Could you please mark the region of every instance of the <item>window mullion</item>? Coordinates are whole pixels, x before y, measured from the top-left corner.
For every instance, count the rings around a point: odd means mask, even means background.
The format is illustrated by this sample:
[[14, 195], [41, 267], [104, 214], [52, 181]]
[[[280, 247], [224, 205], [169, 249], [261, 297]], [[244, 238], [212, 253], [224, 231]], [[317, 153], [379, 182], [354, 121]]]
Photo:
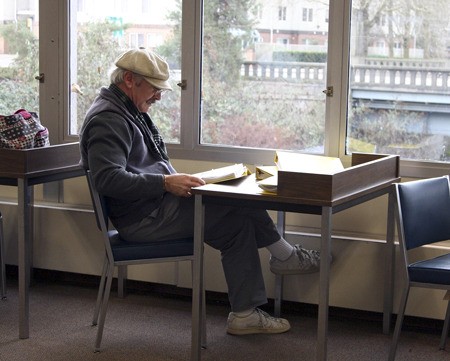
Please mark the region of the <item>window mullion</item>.
[[346, 115], [348, 92], [348, 48], [349, 26], [350, 0], [337, 0], [330, 2], [329, 15], [329, 36], [328, 53], [327, 76], [327, 87], [332, 87], [333, 92], [333, 96], [327, 96], [325, 133], [325, 154], [345, 158], [345, 147], [346, 125], [347, 113]]

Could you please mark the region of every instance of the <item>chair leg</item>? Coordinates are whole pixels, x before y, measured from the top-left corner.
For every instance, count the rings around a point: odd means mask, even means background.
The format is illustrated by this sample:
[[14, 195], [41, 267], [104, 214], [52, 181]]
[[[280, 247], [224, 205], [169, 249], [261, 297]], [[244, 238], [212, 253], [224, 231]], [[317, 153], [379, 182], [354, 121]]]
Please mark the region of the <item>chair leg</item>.
[[409, 293], [410, 287], [411, 286], [407, 285], [403, 293], [398, 313], [392, 342], [389, 355], [389, 361], [394, 361], [396, 353], [398, 341], [402, 326], [405, 311], [408, 297]]
[[448, 337], [449, 328], [450, 324], [450, 301], [449, 299], [448, 303], [445, 320], [444, 323], [442, 334], [441, 336], [440, 347], [441, 350], [444, 350], [446, 345], [446, 341]]
[[274, 316], [276, 317], [280, 317], [281, 313], [281, 307], [283, 291], [283, 283], [284, 279], [283, 275], [276, 274], [275, 279], [275, 289], [274, 310]]
[[92, 325], [95, 326], [98, 324], [98, 320], [100, 308], [104, 297], [105, 289], [106, 276], [108, 265], [108, 260], [105, 256], [105, 259], [102, 272], [101, 279], [98, 292], [94, 314], [93, 318]]
[[207, 347], [207, 343], [206, 324], [206, 300], [205, 291], [203, 288], [202, 297], [202, 311], [201, 315], [202, 319], [202, 326], [201, 343], [201, 347], [204, 349], [208, 348]]
[[118, 266], [118, 296], [119, 298], [123, 298], [126, 296], [126, 292], [127, 272], [127, 266]]
[[105, 321], [107, 309], [110, 293], [114, 270], [114, 266], [108, 263], [107, 267], [106, 278], [106, 283], [103, 298], [101, 305], [98, 325], [94, 351], [99, 353], [102, 339], [103, 332]]
[[0, 269], [1, 295], [1, 299], [6, 299], [6, 276], [5, 257], [4, 245], [3, 230], [3, 219], [1, 213], [0, 214]]

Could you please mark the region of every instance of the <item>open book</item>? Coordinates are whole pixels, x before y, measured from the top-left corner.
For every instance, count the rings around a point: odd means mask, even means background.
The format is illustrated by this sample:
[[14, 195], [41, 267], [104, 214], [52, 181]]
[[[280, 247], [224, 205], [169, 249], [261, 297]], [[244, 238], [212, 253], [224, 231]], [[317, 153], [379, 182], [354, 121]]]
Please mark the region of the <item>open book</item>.
[[247, 167], [241, 163], [240, 164], [236, 164], [228, 166], [222, 167], [199, 173], [193, 174], [196, 176], [204, 180], [208, 184], [213, 183], [217, 183], [240, 178], [251, 174]]

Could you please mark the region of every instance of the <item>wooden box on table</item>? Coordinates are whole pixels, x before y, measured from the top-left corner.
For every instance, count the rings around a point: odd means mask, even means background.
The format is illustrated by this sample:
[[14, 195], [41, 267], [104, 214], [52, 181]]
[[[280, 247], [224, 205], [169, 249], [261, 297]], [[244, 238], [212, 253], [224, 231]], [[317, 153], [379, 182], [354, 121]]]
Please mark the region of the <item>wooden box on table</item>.
[[63, 171], [68, 172], [74, 171], [78, 173], [82, 174], [82, 170], [79, 164], [80, 159], [79, 142], [61, 144], [45, 147], [19, 150], [17, 149], [0, 149], [0, 178], [20, 178], [37, 177], [45, 175], [49, 175]]
[[313, 173], [283, 170], [278, 169], [278, 181], [277, 192], [278, 196], [292, 197], [311, 200], [320, 202], [321, 204], [328, 203], [332, 205], [342, 199], [350, 197], [353, 194], [360, 194], [366, 189], [373, 189], [379, 186], [384, 187], [388, 184], [399, 181], [399, 156], [395, 155], [367, 154], [363, 153], [353, 153], [350, 167], [324, 174]]

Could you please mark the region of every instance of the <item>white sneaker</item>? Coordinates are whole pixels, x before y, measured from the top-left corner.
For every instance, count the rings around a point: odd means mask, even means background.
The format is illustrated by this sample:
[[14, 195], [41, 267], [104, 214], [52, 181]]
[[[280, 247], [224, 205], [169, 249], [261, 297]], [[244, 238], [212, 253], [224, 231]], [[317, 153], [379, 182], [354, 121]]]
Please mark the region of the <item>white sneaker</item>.
[[285, 332], [290, 329], [290, 324], [286, 319], [273, 317], [256, 307], [250, 315], [242, 317], [238, 316], [232, 312], [230, 312], [227, 322], [227, 333], [235, 335], [258, 334], [263, 333], [276, 334]]
[[308, 250], [304, 248], [299, 245], [294, 245], [294, 251], [290, 257], [286, 261], [281, 261], [276, 258], [271, 256], [269, 263], [271, 271], [276, 274], [286, 275], [299, 274], [311, 273], [319, 271], [320, 265], [320, 252], [316, 250]]

